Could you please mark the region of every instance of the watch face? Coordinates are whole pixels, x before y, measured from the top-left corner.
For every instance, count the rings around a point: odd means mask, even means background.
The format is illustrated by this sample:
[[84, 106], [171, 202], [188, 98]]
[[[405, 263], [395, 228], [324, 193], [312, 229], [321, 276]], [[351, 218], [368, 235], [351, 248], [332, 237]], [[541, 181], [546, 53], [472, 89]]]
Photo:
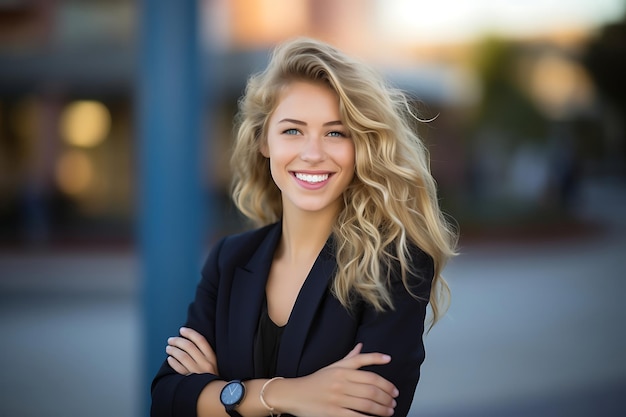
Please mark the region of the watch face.
[[241, 383], [237, 381], [233, 381], [228, 383], [223, 389], [220, 396], [221, 402], [225, 405], [231, 405], [236, 404], [242, 399], [243, 395], [243, 388]]

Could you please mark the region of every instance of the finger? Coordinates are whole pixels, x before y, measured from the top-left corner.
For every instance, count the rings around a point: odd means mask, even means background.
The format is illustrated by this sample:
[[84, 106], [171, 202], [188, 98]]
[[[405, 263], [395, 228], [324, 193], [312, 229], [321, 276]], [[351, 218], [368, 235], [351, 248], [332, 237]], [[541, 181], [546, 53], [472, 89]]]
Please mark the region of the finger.
[[211, 346], [203, 335], [193, 329], [185, 327], [181, 327], [180, 332], [181, 335], [195, 344], [209, 362], [216, 362], [215, 358], [216, 358], [214, 351]]
[[361, 351], [363, 344], [359, 342], [344, 358], [345, 359], [353, 357], [359, 354]]
[[196, 373], [200, 373], [200, 368], [198, 364], [194, 358], [185, 351], [177, 347], [169, 344], [166, 348], [166, 353], [175, 359], [190, 372]]
[[380, 353], [361, 353], [345, 358], [340, 361], [342, 366], [354, 369], [358, 369], [365, 366], [376, 365], [381, 365], [389, 363], [391, 361], [391, 357], [388, 355]]
[[395, 401], [393, 401], [388, 404], [382, 404], [366, 397], [343, 396], [341, 403], [342, 408], [347, 409], [354, 410], [366, 415], [385, 416], [392, 416], [394, 413]]
[[395, 386], [382, 378], [375, 383], [353, 383], [346, 386], [346, 395], [357, 398], [367, 399], [367, 400], [372, 401], [385, 407], [395, 407], [396, 401], [394, 397], [395, 391]]
[[211, 349], [212, 358], [207, 358], [193, 342], [183, 337], [172, 337], [168, 339], [168, 345], [172, 349], [167, 353], [174, 356], [185, 366], [191, 371], [195, 373], [209, 373], [218, 374], [216, 358]]
[[184, 375], [189, 375], [191, 372], [185, 367], [175, 358], [171, 356], [168, 356], [167, 359], [168, 364], [179, 374]]
[[183, 350], [191, 355], [197, 354], [201, 354], [200, 350], [193, 342], [188, 339], [184, 337], [171, 337], [167, 339], [168, 345], [174, 346], [182, 350]]
[[175, 347], [183, 351], [189, 355], [195, 362], [201, 363], [205, 362], [204, 354], [200, 350], [196, 344], [189, 340], [184, 337], [169, 337], [168, 340], [168, 345]]
[[359, 370], [354, 371], [350, 371], [346, 377], [352, 383], [351, 388], [353, 390], [352, 395], [357, 396], [362, 396], [379, 395], [384, 396], [383, 403], [389, 398], [396, 398], [399, 394], [399, 392], [395, 385], [386, 379], [374, 372]]
[[216, 357], [210, 345], [202, 335], [193, 329], [182, 327], [180, 331], [182, 337], [172, 340], [172, 343], [184, 350], [199, 364], [205, 368], [207, 367], [216, 368]]

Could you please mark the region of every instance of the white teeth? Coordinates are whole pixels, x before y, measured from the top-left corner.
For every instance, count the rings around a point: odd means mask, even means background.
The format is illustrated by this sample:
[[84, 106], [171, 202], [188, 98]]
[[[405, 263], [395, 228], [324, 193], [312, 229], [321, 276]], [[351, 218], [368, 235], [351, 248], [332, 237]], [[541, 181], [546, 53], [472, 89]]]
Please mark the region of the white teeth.
[[329, 176], [329, 174], [315, 174], [317, 175], [310, 174], [296, 173], [295, 176], [300, 180], [311, 183], [318, 183], [327, 180]]

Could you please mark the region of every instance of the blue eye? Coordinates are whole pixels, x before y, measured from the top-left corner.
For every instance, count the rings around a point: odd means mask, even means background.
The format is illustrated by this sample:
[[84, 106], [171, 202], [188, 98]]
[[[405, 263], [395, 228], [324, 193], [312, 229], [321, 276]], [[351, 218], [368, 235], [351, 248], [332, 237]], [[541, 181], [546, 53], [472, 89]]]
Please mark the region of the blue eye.
[[335, 137], [346, 137], [346, 134], [342, 133], [344, 132], [336, 131], [332, 131], [328, 133], [328, 136]]
[[299, 133], [300, 132], [296, 129], [291, 128], [284, 131], [283, 133], [289, 135], [298, 135]]

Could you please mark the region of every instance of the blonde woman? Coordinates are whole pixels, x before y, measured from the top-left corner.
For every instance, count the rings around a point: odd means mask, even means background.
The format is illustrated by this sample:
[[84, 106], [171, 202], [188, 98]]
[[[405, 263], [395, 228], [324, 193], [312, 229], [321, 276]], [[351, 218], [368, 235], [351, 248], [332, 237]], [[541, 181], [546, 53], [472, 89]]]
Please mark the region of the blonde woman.
[[178, 336], [168, 339], [167, 358], [152, 384], [152, 416], [262, 416], [275, 415], [318, 416], [406, 416], [409, 410], [424, 358], [423, 336], [428, 303], [432, 312], [432, 324], [441, 317], [447, 287], [440, 273], [454, 251], [455, 237], [438, 206], [435, 184], [430, 172], [426, 150], [413, 129], [415, 118], [403, 94], [387, 86], [375, 72], [331, 46], [311, 39], [298, 39], [276, 47], [266, 71], [251, 77], [240, 105], [237, 136], [232, 158], [234, 173], [233, 198], [239, 209], [260, 228], [220, 240], [209, 254], [186, 323]]

